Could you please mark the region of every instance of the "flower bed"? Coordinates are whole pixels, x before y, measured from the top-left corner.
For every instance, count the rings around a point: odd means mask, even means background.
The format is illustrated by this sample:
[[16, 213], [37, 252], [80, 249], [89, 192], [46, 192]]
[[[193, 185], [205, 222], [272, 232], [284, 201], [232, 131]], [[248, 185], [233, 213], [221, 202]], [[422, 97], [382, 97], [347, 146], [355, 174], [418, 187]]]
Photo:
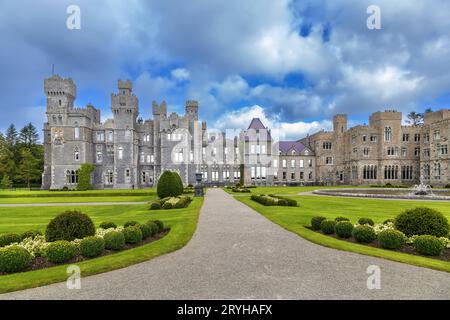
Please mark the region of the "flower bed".
[[118, 227], [105, 229], [101, 228], [96, 229], [94, 235], [88, 236], [81, 239], [75, 239], [71, 241], [63, 240], [59, 240], [51, 242], [46, 240], [46, 237], [39, 232], [28, 232], [21, 236], [13, 237], [10, 235], [0, 235], [0, 237], [7, 239], [22, 239], [19, 241], [9, 242], [0, 248], [0, 275], [47, 268], [62, 264], [73, 263], [108, 255], [141, 246], [162, 238], [169, 232], [169, 229], [165, 229], [161, 221], [149, 221], [144, 224], [138, 224], [128, 227]]
[[[395, 220], [387, 220], [382, 224], [374, 224], [370, 218], [360, 218], [358, 224], [353, 224], [343, 217], [339, 217], [334, 220], [329, 220], [323, 217], [314, 217], [311, 221], [311, 229], [322, 234], [344, 241], [357, 243], [377, 248], [389, 250], [421, 256], [425, 256], [445, 261], [450, 261], [450, 250], [449, 227], [446, 219], [440, 213], [430, 209], [424, 208], [415, 208], [417, 209], [407, 210], [399, 215]], [[420, 225], [421, 229], [420, 234], [410, 235], [405, 235], [410, 229], [415, 231], [416, 223]]]
[[190, 203], [191, 203], [193, 199], [191, 197], [187, 196], [182, 196], [178, 197], [169, 197], [161, 199], [156, 200], [151, 203], [150, 210], [158, 210], [165, 209], [163, 210], [179, 209], [188, 207]]
[[280, 196], [274, 195], [267, 195], [261, 194], [263, 195], [252, 195], [250, 199], [261, 204], [265, 206], [287, 206], [296, 207], [297, 205], [297, 201], [295, 200]]

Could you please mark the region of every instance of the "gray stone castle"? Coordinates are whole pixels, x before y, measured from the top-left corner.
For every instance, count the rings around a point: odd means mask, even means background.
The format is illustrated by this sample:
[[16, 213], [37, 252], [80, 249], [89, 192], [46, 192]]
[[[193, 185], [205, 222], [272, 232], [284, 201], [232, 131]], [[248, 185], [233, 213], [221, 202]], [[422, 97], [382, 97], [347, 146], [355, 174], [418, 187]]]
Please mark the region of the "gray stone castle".
[[321, 131], [296, 141], [274, 141], [271, 131], [258, 119], [253, 119], [248, 128], [229, 138], [222, 132], [207, 131], [206, 123], [198, 120], [199, 103], [187, 100], [184, 115], [168, 114], [166, 102], [152, 104], [153, 119], [144, 121], [139, 116], [138, 98], [134, 96], [131, 81], [118, 81], [118, 92], [111, 95], [111, 107], [113, 118], [100, 122], [100, 111], [91, 105], [84, 108], [75, 108], [76, 87], [72, 80], [55, 75], [45, 81], [45, 92], [47, 99], [47, 121], [44, 125], [45, 162], [42, 189], [76, 188], [78, 181], [78, 171], [82, 163], [94, 163], [93, 184], [96, 189], [122, 189], [151, 187], [155, 185], [164, 169], [179, 172], [184, 184], [195, 184], [195, 173], [202, 173], [204, 184], [212, 186], [232, 185], [241, 182], [250, 185], [307, 185], [318, 184], [335, 185], [344, 184], [348, 185], [413, 184], [421, 179], [435, 186], [443, 186], [450, 183], [450, 109], [427, 113], [423, 125], [402, 126], [402, 113], [392, 111], [376, 112], [370, 117], [368, 125], [347, 128], [347, 115], [337, 115], [333, 118], [333, 131]]

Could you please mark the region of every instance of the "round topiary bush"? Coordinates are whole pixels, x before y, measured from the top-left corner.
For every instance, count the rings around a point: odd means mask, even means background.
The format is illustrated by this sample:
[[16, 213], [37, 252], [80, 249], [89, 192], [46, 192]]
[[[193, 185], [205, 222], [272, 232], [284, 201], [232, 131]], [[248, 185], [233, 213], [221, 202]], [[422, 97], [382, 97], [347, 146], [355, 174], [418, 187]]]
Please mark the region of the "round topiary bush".
[[108, 222], [103, 222], [98, 226], [101, 228], [106, 230], [107, 229], [113, 229], [117, 228], [117, 225], [113, 222], [106, 221]]
[[336, 234], [341, 238], [349, 238], [352, 236], [352, 232], [354, 228], [353, 224], [351, 222], [347, 221], [344, 220], [344, 221], [337, 222], [336, 226], [335, 227]]
[[409, 237], [416, 235], [432, 235], [438, 237], [446, 237], [449, 233], [449, 226], [447, 218], [443, 214], [436, 210], [430, 208], [418, 207], [418, 208], [407, 210], [403, 212], [396, 217], [394, 225], [397, 230], [399, 230]]
[[33, 239], [38, 236], [40, 236], [43, 234], [38, 230], [30, 230], [21, 234], [21, 240], [28, 239], [26, 238], [31, 238]]
[[2, 247], [10, 245], [14, 243], [18, 243], [21, 242], [22, 239], [20, 235], [19, 234], [11, 233], [7, 233], [5, 234], [1, 234], [0, 237], [0, 247]]
[[311, 220], [311, 225], [313, 229], [317, 231], [321, 229], [321, 223], [327, 218], [320, 216], [316, 216], [318, 217], [313, 217]]
[[151, 230], [151, 236], [153, 236], [159, 232], [159, 228], [157, 224], [152, 221], [147, 222], [146, 224]]
[[367, 225], [374, 226], [375, 224], [373, 220], [369, 218], [361, 218], [358, 220], [358, 224], [363, 225]]
[[160, 177], [157, 186], [157, 194], [159, 198], [174, 197], [176, 197], [182, 194], [182, 187], [180, 191], [180, 186], [178, 178], [177, 178], [173, 172], [169, 171], [164, 171], [162, 175]]
[[384, 221], [383, 224], [384, 225], [386, 225], [390, 223], [395, 223], [395, 219], [388, 219]]
[[345, 221], [349, 221], [351, 220], [345, 217], [340, 217], [342, 216], [335, 218], [336, 223], [337, 222]]
[[139, 226], [131, 226], [124, 229], [123, 232], [125, 238], [125, 242], [129, 244], [134, 244], [139, 242], [142, 241], [143, 237], [142, 232]]
[[415, 250], [419, 253], [430, 256], [440, 256], [445, 247], [445, 246], [442, 241], [437, 238], [437, 237], [429, 235], [423, 235], [416, 238], [413, 243]]
[[126, 223], [125, 221], [124, 228], [126, 228], [132, 226], [139, 226], [139, 222], [135, 221], [127, 221]]
[[184, 190], [184, 188], [182, 180], [180, 176], [177, 172], [172, 172], [173, 175], [177, 184], [178, 189], [177, 191], [178, 195], [179, 195], [183, 194]]
[[89, 258], [100, 256], [103, 252], [105, 248], [105, 241], [104, 239], [100, 237], [95, 236], [93, 237], [87, 237], [80, 241], [80, 252], [82, 256]]
[[152, 203], [150, 207], [150, 210], [159, 210], [163, 207], [161, 207], [161, 203], [160, 202], [156, 202], [156, 201]]
[[397, 249], [402, 248], [405, 244], [405, 235], [401, 232], [397, 230], [385, 230], [381, 232], [380, 232], [378, 236], [378, 241], [381, 247], [385, 249]]
[[52, 242], [45, 248], [44, 253], [45, 258], [50, 262], [57, 263], [61, 263], [66, 262], [74, 258], [76, 251], [76, 246], [72, 243], [68, 241], [62, 240], [60, 241]]
[[151, 227], [149, 225], [145, 224], [139, 226], [141, 230], [142, 234], [142, 238], [145, 239], [146, 239], [153, 235], [152, 232], [153, 232]]
[[362, 243], [370, 243], [374, 241], [377, 237], [375, 232], [373, 228], [367, 225], [359, 225], [361, 226], [356, 226], [353, 230], [352, 234], [356, 241]]
[[108, 250], [114, 250], [114, 251], [123, 249], [125, 245], [125, 237], [123, 233], [118, 231], [112, 231], [107, 233], [106, 233], [103, 238], [105, 242], [105, 248]]
[[164, 228], [164, 225], [162, 221], [158, 220], [153, 220], [155, 221], [151, 221], [156, 224], [158, 228], [158, 233], [163, 232]]
[[325, 234], [334, 234], [335, 232], [335, 228], [336, 222], [332, 220], [323, 220], [321, 224], [321, 231]]
[[46, 229], [45, 233], [45, 237], [47, 242], [52, 242], [60, 240], [72, 241], [76, 239], [82, 239], [86, 237], [95, 235], [95, 226], [93, 222], [89, 216], [78, 211], [67, 211], [60, 214], [50, 221]]
[[30, 253], [24, 248], [19, 246], [11, 246], [7, 248], [0, 248], [0, 272], [16, 272], [21, 271], [25, 269], [30, 265], [32, 261], [32, 257]]

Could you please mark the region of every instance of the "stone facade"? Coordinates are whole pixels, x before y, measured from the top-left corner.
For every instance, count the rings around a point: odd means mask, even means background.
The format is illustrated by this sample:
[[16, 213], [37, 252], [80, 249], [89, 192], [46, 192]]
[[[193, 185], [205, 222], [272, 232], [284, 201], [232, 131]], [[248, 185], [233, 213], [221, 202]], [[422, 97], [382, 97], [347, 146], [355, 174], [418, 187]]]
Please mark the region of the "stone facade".
[[347, 128], [347, 115], [336, 115], [333, 120], [333, 131], [321, 131], [297, 141], [274, 141], [270, 130], [257, 118], [252, 120], [248, 128], [229, 138], [222, 132], [208, 132], [206, 123], [198, 120], [199, 103], [195, 101], [186, 101], [185, 115], [168, 114], [166, 102], [152, 104], [153, 119], [144, 121], [139, 116], [138, 98], [134, 95], [131, 81], [118, 81], [118, 92], [111, 94], [111, 110], [114, 118], [101, 122], [100, 111], [91, 105], [84, 108], [74, 108], [77, 91], [72, 79], [64, 79], [56, 75], [45, 80], [46, 109], [47, 121], [44, 125], [45, 162], [42, 189], [76, 188], [80, 164], [90, 163], [95, 165], [92, 181], [95, 189], [114, 188], [141, 188], [154, 186], [164, 169], [178, 172], [185, 184], [195, 184], [195, 173], [202, 173], [204, 184], [214, 186], [232, 185], [242, 181], [249, 185], [294, 185], [325, 184], [329, 185], [408, 184], [417, 183], [422, 176], [425, 182], [435, 186], [449, 185], [450, 174], [448, 146], [450, 134], [450, 110], [442, 110], [426, 114], [424, 124], [419, 126], [402, 126], [402, 113], [394, 111], [376, 112], [369, 118], [369, 124]]

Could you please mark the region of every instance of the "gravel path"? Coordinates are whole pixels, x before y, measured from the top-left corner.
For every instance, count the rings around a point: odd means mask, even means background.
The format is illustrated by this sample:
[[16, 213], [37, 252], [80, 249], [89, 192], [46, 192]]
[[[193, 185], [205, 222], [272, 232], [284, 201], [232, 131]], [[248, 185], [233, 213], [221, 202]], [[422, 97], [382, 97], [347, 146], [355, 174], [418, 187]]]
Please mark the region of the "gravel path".
[[[356, 254], [334, 250], [313, 244], [281, 228], [219, 189], [209, 189], [203, 205], [197, 231], [187, 246], [180, 250], [131, 267], [82, 279], [82, 289], [69, 291], [64, 283], [0, 296], [3, 299], [158, 299], [428, 299], [450, 299], [450, 274]], [[366, 270], [371, 264], [381, 267], [381, 290], [368, 290]]]

